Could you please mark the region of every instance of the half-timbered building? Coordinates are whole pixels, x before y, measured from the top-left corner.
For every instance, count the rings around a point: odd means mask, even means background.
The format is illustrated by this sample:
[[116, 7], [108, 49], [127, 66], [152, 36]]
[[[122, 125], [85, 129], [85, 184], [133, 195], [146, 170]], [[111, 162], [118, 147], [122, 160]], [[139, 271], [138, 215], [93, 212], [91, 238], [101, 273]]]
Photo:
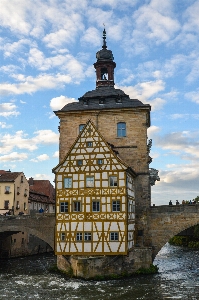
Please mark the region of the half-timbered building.
[[135, 173], [117, 156], [92, 123], [89, 120], [79, 135], [63, 162], [55, 168], [57, 197], [56, 208], [57, 213], [56, 218], [57, 222], [56, 227], [56, 254], [68, 255], [72, 254], [79, 255], [112, 255], [127, 254], [127, 251], [133, 247], [134, 243], [135, 218], [134, 183]]

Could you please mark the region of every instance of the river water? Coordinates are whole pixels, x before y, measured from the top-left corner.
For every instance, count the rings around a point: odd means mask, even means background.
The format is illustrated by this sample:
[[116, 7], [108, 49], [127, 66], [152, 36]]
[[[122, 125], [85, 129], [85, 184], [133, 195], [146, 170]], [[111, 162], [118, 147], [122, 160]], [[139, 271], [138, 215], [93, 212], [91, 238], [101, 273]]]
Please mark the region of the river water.
[[15, 259], [11, 259], [7, 261], [0, 261], [0, 299], [43, 299], [84, 300], [125, 300], [134, 299], [151, 300], [174, 299], [199, 300], [199, 251], [187, 250], [166, 244], [159, 253], [154, 262], [159, 268], [159, 273], [154, 275], [150, 275], [135, 277], [129, 279], [119, 280], [113, 280], [100, 282], [94, 281], [86, 281], [74, 279], [65, 279], [60, 275], [49, 273], [48, 268], [55, 263], [55, 257], [51, 254]]

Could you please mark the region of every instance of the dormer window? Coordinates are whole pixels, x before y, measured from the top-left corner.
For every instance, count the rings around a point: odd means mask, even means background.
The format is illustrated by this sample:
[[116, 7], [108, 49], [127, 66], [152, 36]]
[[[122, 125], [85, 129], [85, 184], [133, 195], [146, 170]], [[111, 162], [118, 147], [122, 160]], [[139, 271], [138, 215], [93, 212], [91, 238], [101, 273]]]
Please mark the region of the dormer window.
[[100, 105], [103, 105], [104, 103], [104, 99], [100, 99], [99, 102]]
[[84, 105], [88, 105], [88, 100], [86, 99], [84, 99], [83, 102]]

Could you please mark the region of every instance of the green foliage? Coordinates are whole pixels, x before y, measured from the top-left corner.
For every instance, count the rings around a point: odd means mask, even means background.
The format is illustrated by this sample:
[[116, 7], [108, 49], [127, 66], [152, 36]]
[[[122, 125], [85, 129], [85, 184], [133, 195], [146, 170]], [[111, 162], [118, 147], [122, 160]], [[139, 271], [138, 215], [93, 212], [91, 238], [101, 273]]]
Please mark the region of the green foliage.
[[191, 248], [199, 248], [199, 241], [191, 241], [188, 243], [188, 247]]
[[199, 224], [195, 226], [194, 227], [194, 236], [193, 234], [194, 238], [195, 238], [199, 239]]
[[187, 246], [188, 242], [188, 240], [186, 236], [176, 236], [172, 237], [169, 241], [169, 244], [177, 246]]
[[193, 200], [197, 202], [195, 203], [199, 203], [199, 196], [198, 196], [194, 199]]
[[151, 264], [149, 268], [139, 268], [136, 272], [136, 274], [153, 274], [158, 273], [158, 267], [155, 265]]

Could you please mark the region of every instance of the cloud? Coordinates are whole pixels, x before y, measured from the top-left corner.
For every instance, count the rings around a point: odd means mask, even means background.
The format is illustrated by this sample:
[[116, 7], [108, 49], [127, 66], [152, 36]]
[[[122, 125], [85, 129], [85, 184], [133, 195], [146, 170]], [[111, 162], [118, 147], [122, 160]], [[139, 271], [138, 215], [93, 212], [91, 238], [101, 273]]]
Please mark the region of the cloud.
[[169, 150], [171, 151], [173, 155], [181, 156], [182, 159], [184, 159], [192, 161], [198, 160], [199, 157], [199, 153], [198, 149], [199, 145], [198, 139], [199, 141], [199, 131], [191, 131], [193, 132], [187, 131], [180, 131], [178, 132], [174, 132], [166, 134], [161, 136], [155, 133], [153, 134], [153, 138], [155, 142], [156, 146], [161, 148], [164, 150]]
[[161, 130], [160, 129], [158, 126], [153, 126], [155, 125], [151, 126], [150, 126], [147, 131], [148, 137], [150, 139]]
[[15, 94], [16, 95], [27, 93], [31, 94], [32, 93], [40, 90], [51, 89], [59, 87], [64, 87], [65, 84], [71, 82], [71, 78], [69, 75], [59, 74], [59, 73], [55, 75], [47, 74], [41, 74], [34, 78], [35, 77], [29, 76], [25, 77], [23, 74], [13, 75], [14, 79], [20, 82], [21, 83], [13, 83], [15, 84], [7, 83], [1, 83], [0, 86], [0, 95], [4, 96], [9, 95]]
[[95, 46], [99, 46], [101, 45], [100, 40], [101, 42], [101, 37], [98, 30], [94, 27], [89, 27], [84, 33], [81, 39], [81, 42], [83, 42], [94, 45]]
[[[149, 5], [144, 5], [134, 12], [133, 17], [135, 24], [135, 30], [133, 33], [133, 38], [137, 37], [139, 32], [140, 37], [144, 35], [144, 39], [154, 40], [155, 44], [168, 42], [180, 29], [180, 24], [176, 19], [172, 18], [172, 8], [170, 0], [164, 3], [160, 5], [157, 0], [152, 0]], [[143, 32], [143, 28], [145, 29]]]
[[186, 98], [191, 100], [191, 101], [196, 103], [199, 104], [199, 89], [195, 90], [197, 91], [194, 91], [186, 93], [185, 92], [185, 96]]
[[48, 160], [51, 158], [46, 154], [42, 154], [38, 156], [37, 155], [36, 159], [32, 159], [29, 161], [35, 162], [39, 162]]
[[61, 94], [61, 96], [53, 98], [50, 101], [50, 105], [51, 109], [57, 111], [55, 110], [59, 110], [63, 108], [66, 104], [71, 103], [77, 101], [75, 98], [69, 98], [65, 96], [62, 96]]
[[28, 158], [28, 155], [26, 153], [22, 153], [12, 152], [12, 153], [1, 156], [0, 157], [0, 161], [5, 162], [23, 161], [24, 160]]
[[12, 57], [13, 55], [17, 55], [18, 58], [18, 53], [23, 53], [26, 45], [30, 46], [31, 44], [32, 46], [36, 43], [27, 39], [21, 39], [16, 42], [10, 43], [6, 43], [2, 46], [0, 46], [0, 49], [4, 51], [4, 56], [7, 57]]
[[6, 122], [0, 122], [0, 127], [3, 128], [11, 128], [13, 126], [11, 125], [7, 125]]
[[59, 134], [54, 133], [52, 130], [42, 130], [36, 131], [34, 132], [34, 136], [31, 138], [27, 138], [27, 134], [26, 134], [21, 130], [22, 131], [18, 131], [13, 135], [9, 134], [1, 135], [0, 138], [1, 138], [0, 143], [1, 147], [0, 148], [0, 153], [3, 154], [11, 152], [12, 150], [16, 148], [21, 149], [26, 149], [30, 151], [37, 150], [39, 145], [48, 145], [56, 143], [58, 143], [59, 139]]
[[6, 117], [15, 116], [19, 115], [21, 113], [19, 112], [17, 110], [16, 111], [17, 107], [15, 104], [11, 103], [4, 103], [0, 104], [0, 116]]
[[54, 158], [59, 158], [59, 151], [55, 151], [55, 153], [53, 155]]
[[151, 81], [139, 83], [133, 87], [134, 86], [124, 86], [120, 87], [125, 93], [129, 95], [131, 99], [138, 99], [144, 103], [147, 103], [152, 105], [152, 110], [157, 110], [161, 109], [166, 102], [165, 100], [159, 97], [152, 98], [160, 92], [165, 89], [163, 80], [158, 80], [156, 81]]

